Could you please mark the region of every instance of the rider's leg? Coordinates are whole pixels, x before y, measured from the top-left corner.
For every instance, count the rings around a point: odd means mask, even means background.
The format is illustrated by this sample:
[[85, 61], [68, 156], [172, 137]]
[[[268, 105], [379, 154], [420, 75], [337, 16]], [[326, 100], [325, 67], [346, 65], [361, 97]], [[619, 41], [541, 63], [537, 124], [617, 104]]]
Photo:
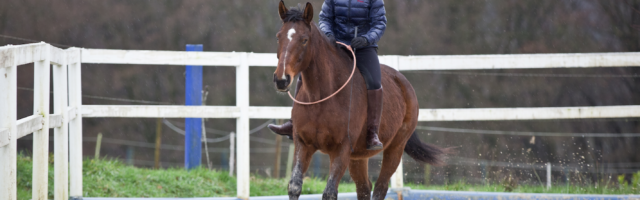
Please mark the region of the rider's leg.
[[[277, 134], [285, 136], [291, 140], [292, 140], [293, 130], [292, 120], [290, 118], [288, 121], [281, 125], [269, 124], [268, 127], [270, 130]], [[300, 75], [299, 77], [296, 86], [294, 97], [296, 97], [298, 92], [302, 85], [302, 79]]]
[[372, 150], [382, 149], [383, 145], [378, 138], [378, 134], [380, 122], [383, 103], [383, 89], [381, 85], [381, 78], [380, 65], [377, 53], [377, 48], [373, 47], [368, 47], [370, 48], [357, 49], [356, 54], [357, 67], [358, 67], [365, 80], [367, 89], [368, 110], [367, 111], [367, 149]]

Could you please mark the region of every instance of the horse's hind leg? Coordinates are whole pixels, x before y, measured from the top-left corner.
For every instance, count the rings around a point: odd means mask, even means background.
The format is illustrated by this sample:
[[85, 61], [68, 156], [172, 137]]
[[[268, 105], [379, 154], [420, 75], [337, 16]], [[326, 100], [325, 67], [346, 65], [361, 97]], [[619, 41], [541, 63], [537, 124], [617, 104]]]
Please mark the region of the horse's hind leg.
[[372, 185], [369, 179], [368, 174], [368, 157], [367, 159], [351, 160], [349, 166], [349, 172], [356, 185], [357, 195], [358, 200], [371, 200], [371, 193]]
[[288, 190], [289, 199], [294, 200], [298, 199], [302, 191], [303, 177], [307, 170], [309, 166], [310, 162], [312, 156], [316, 150], [302, 145], [298, 142], [296, 142], [295, 149], [294, 168], [293, 166], [291, 178], [289, 183]]
[[376, 182], [373, 194], [373, 200], [383, 200], [385, 197], [389, 188], [389, 181], [391, 177], [396, 170], [401, 160], [403, 152], [403, 145], [394, 145], [396, 146], [391, 146], [384, 150], [383, 155], [383, 160], [381, 169], [379, 177]]

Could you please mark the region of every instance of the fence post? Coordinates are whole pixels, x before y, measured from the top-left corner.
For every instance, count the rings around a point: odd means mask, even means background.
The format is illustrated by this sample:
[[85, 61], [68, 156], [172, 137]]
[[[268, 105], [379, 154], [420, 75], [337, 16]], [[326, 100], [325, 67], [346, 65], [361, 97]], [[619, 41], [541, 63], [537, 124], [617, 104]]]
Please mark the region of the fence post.
[[[404, 187], [403, 182], [403, 162], [402, 157], [395, 173], [392, 175], [391, 180], [391, 188], [398, 189], [400, 189]], [[390, 57], [389, 62], [393, 63], [396, 70], [400, 70], [400, 57], [398, 56], [394, 56]], [[402, 194], [398, 194], [399, 196]]]
[[230, 144], [229, 161], [228, 160], [229, 168], [229, 175], [232, 176], [233, 176], [234, 167], [235, 161], [235, 139], [236, 137], [234, 132], [231, 132], [230, 135]]
[[249, 107], [249, 78], [248, 53], [240, 53], [240, 64], [236, 70], [236, 98], [237, 106], [240, 110], [240, 116], [237, 120], [237, 157], [236, 161], [237, 163], [236, 167], [237, 171], [237, 197], [241, 199], [248, 199], [250, 194], [249, 188], [250, 180], [250, 165], [249, 130], [250, 132], [249, 123], [248, 109]]
[[68, 200], [68, 177], [69, 179], [68, 170], [68, 125], [68, 114], [67, 110], [68, 106], [67, 83], [67, 71], [68, 67], [67, 62], [66, 52], [62, 54], [64, 63], [60, 63], [60, 65], [53, 65], [54, 103], [53, 110], [54, 108], [54, 113], [59, 114], [62, 118], [62, 125], [54, 129], [54, 189], [54, 200]]
[[69, 65], [69, 73], [68, 77], [69, 85], [69, 103], [71, 108], [76, 111], [72, 114], [75, 116], [68, 116], [72, 119], [69, 124], [69, 162], [70, 184], [70, 188], [69, 193], [70, 199], [82, 199], [82, 166], [83, 146], [82, 142], [83, 138], [82, 131], [82, 95], [81, 66], [81, 56], [82, 52], [81, 49], [75, 48], [67, 49], [69, 52], [67, 61]]
[[294, 157], [295, 146], [293, 142], [292, 141], [289, 145], [288, 151], [288, 155], [286, 167], [286, 174], [285, 178], [291, 178], [292, 174], [293, 159]]
[[39, 60], [34, 63], [34, 104], [33, 109], [34, 115], [39, 115], [43, 117], [43, 128], [33, 133], [33, 142], [32, 195], [33, 200], [48, 200], [48, 169], [49, 147], [49, 121], [50, 111], [49, 107], [50, 99], [50, 45], [43, 45], [41, 48], [45, 56], [44, 60]]
[[[280, 135], [276, 135], [276, 141], [275, 139], [276, 145], [276, 150], [275, 154], [276, 158], [275, 157], [274, 173], [273, 177], [277, 179], [281, 178], [280, 177], [280, 173], [281, 157], [281, 150], [282, 136]], [[276, 124], [282, 124], [283, 119], [278, 119]]]
[[126, 158], [126, 163], [129, 165], [134, 166], [135, 162], [134, 161], [135, 154], [135, 150], [133, 146], [127, 146], [125, 160]]
[[156, 123], [156, 138], [155, 142], [154, 161], [154, 169], [159, 169], [160, 167], [160, 149], [161, 145], [162, 127], [162, 120], [161, 118], [157, 118]]
[[404, 187], [403, 184], [403, 171], [402, 158], [394, 174], [392, 175], [391, 180], [391, 188], [394, 189], [400, 189]]
[[547, 176], [547, 190], [551, 188], [551, 164], [549, 161], [546, 165], [547, 169], [546, 168], [547, 174], [546, 174]]
[[15, 50], [10, 49], [0, 52], [0, 57], [9, 59], [0, 60], [0, 92], [0, 107], [0, 191], [0, 199], [17, 200], [17, 184], [16, 180], [17, 166], [17, 95], [17, 71]]
[[101, 146], [102, 138], [102, 133], [98, 133], [96, 142], [95, 151], [94, 160], [98, 160], [100, 157]]
[[[202, 118], [185, 118], [185, 168], [190, 169], [200, 166], [202, 157], [202, 141], [201, 137], [202, 129]], [[186, 65], [186, 70], [185, 99], [186, 97], [185, 105], [202, 106], [202, 66], [194, 66]], [[186, 44], [186, 51], [194, 51], [201, 52], [204, 47], [200, 44], [196, 45]]]

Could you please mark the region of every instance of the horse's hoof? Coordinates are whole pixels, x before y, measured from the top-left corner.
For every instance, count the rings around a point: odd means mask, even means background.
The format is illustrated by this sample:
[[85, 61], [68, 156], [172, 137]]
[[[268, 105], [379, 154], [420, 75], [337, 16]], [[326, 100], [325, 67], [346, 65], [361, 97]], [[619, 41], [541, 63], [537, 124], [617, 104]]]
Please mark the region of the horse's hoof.
[[379, 150], [383, 149], [383, 145], [367, 145], [367, 150]]

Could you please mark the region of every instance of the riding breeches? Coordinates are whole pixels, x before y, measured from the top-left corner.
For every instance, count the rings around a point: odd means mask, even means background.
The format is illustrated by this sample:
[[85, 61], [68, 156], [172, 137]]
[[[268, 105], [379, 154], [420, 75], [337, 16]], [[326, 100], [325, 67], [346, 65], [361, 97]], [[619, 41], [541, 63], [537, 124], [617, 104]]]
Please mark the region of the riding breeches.
[[364, 47], [366, 48], [356, 49], [355, 53], [357, 66], [365, 80], [367, 90], [373, 90], [381, 88], [381, 69], [377, 53], [377, 47]]

